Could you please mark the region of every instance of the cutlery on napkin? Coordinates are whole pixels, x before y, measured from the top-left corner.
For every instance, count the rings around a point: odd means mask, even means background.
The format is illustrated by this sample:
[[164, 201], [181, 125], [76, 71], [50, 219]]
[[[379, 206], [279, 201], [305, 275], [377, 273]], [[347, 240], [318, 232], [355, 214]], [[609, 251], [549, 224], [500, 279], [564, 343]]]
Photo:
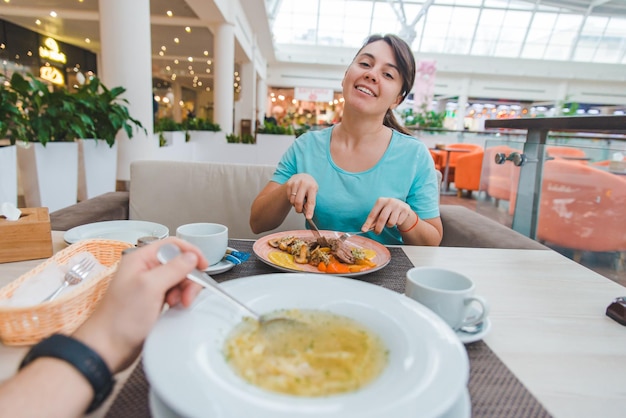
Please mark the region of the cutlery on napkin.
[[72, 291], [83, 285], [101, 272], [106, 269], [91, 253], [86, 251], [75, 254], [64, 264], [59, 264], [54, 260], [38, 273], [27, 279], [14, 291], [10, 298], [0, 300], [0, 306], [15, 307], [20, 307], [33, 306], [38, 304], [58, 288], [63, 283], [65, 274], [70, 267], [80, 262], [82, 259], [89, 258], [94, 260], [95, 264], [93, 268], [85, 278], [82, 283], [77, 285], [68, 287], [61, 292], [59, 296]]

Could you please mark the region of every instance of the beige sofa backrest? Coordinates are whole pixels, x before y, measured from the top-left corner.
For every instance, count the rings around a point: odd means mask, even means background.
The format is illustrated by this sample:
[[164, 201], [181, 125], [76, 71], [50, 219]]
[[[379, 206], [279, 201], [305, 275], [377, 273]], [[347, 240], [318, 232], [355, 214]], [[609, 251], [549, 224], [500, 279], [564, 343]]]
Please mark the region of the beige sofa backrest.
[[130, 188], [129, 219], [151, 221], [166, 225], [170, 231], [170, 235], [175, 235], [176, 228], [183, 224], [197, 222], [215, 222], [229, 226], [229, 238], [254, 239], [272, 232], [304, 229], [304, 216], [292, 210], [280, 227], [275, 230], [257, 235], [252, 232], [249, 225], [250, 208], [254, 199], [267, 183], [275, 170], [275, 166], [261, 165], [225, 164], [205, 162], [154, 161], [134, 161], [130, 168]]

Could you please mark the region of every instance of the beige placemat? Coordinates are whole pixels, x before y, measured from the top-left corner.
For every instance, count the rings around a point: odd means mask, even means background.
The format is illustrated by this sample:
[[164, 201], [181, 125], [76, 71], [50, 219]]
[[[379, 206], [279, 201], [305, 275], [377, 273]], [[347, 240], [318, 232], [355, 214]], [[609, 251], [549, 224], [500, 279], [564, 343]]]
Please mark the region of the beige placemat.
[[[539, 418], [551, 416], [500, 360], [483, 341], [466, 345], [470, 364], [469, 389], [472, 407], [472, 416], [479, 418]], [[106, 416], [108, 418], [133, 418], [150, 417], [148, 399], [149, 385], [146, 380], [142, 365], [139, 363], [116, 398]], [[376, 272], [358, 278], [399, 292], [404, 292], [404, 280], [406, 271], [414, 266], [400, 248], [390, 248], [391, 262], [384, 268]], [[221, 281], [253, 275], [273, 273], [277, 271], [260, 261], [252, 254], [249, 260], [225, 273], [213, 276], [216, 280]], [[228, 245], [240, 251], [250, 252], [253, 242], [231, 240]]]

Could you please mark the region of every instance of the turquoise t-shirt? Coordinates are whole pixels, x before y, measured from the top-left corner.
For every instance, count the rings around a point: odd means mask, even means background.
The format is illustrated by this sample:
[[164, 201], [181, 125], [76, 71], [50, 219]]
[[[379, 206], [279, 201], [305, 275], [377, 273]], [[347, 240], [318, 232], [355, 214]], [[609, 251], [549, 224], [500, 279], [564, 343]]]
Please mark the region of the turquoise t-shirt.
[[[331, 128], [315, 131], [310, 131], [299, 137], [283, 155], [271, 180], [282, 185], [292, 176], [299, 173], [307, 173], [317, 181], [319, 188], [316, 200], [314, 219], [320, 229], [339, 231], [359, 231], [379, 197], [391, 197], [407, 202], [422, 220], [439, 217], [439, 190], [433, 160], [426, 146], [416, 138], [394, 131], [389, 146], [377, 164], [370, 169], [362, 172], [349, 172], [342, 169], [333, 162], [330, 152]], [[387, 245], [402, 244], [401, 234], [394, 228], [386, 228], [379, 236], [371, 232], [363, 235]]]

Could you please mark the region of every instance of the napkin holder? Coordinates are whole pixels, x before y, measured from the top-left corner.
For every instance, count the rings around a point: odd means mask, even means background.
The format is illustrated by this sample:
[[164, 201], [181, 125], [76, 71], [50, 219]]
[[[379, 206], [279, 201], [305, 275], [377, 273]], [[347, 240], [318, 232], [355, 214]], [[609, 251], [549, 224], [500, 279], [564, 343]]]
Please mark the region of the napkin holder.
[[19, 219], [15, 221], [9, 221], [4, 217], [0, 217], [0, 263], [39, 259], [51, 257], [53, 253], [52, 244], [51, 227], [48, 209], [47, 207], [41, 207], [37, 208], [21, 208], [21, 215]]

